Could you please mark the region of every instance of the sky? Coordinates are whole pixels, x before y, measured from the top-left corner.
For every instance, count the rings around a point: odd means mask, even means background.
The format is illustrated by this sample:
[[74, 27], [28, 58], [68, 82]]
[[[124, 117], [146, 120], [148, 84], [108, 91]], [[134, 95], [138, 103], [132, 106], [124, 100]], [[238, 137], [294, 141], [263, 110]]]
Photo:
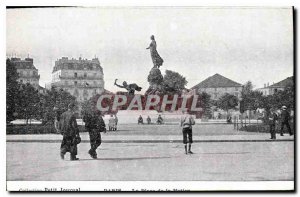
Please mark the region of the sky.
[[143, 93], [149, 87], [147, 77], [153, 65], [150, 55], [150, 51], [146, 49], [151, 41], [149, 36], [154, 35], [157, 43], [157, 49], [164, 62], [161, 70], [164, 75], [166, 69], [178, 72], [188, 80], [187, 88], [191, 88], [208, 77], [218, 73], [239, 83], [243, 84], [250, 80], [256, 88], [261, 88], [266, 83], [275, 83], [293, 75], [293, 17], [291, 8], [243, 7], [154, 7], [80, 7], [76, 8], [46, 8], [6, 9], [6, 53], [7, 57], [15, 56], [23, 58], [29, 56], [33, 58], [35, 67], [39, 70], [41, 87], [51, 81], [51, 75], [55, 60], [65, 56], [78, 59], [80, 57], [90, 59], [98, 56], [104, 72], [105, 89], [115, 92], [120, 89], [113, 85], [115, 78], [121, 82], [125, 80], [129, 83], [136, 83], [143, 88]]

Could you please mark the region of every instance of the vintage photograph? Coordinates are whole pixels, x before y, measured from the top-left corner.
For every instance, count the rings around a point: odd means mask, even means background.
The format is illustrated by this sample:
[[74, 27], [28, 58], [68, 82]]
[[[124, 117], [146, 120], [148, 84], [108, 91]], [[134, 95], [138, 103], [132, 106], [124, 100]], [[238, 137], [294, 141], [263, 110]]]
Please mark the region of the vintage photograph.
[[[201, 191], [205, 182], [211, 191], [228, 190], [270, 190], [293, 191], [295, 176], [295, 114], [294, 7], [124, 7], [6, 7], [6, 178], [8, 191]], [[259, 185], [280, 183], [278, 187], [254, 187], [259, 181]], [[214, 182], [229, 183], [236, 187], [218, 187]], [[239, 188], [239, 183], [252, 185]], [[175, 185], [167, 188], [163, 183]], [[140, 183], [139, 187], [128, 185]], [[62, 182], [60, 186], [55, 185], [57, 181]], [[157, 186], [150, 186], [147, 182], [151, 182]], [[290, 186], [280, 187], [285, 184]]]

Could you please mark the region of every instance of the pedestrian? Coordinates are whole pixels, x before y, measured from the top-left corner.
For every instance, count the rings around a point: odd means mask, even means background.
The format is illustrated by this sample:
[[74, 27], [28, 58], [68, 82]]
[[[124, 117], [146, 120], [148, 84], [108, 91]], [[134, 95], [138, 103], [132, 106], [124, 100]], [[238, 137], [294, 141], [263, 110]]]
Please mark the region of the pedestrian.
[[138, 119], [138, 124], [143, 124], [143, 119], [141, 115], [140, 115]]
[[115, 118], [115, 130], [117, 130], [118, 119], [115, 113], [114, 117], [115, 115], [114, 120]]
[[269, 139], [274, 139], [275, 141], [276, 137], [276, 132], [275, 128], [276, 122], [278, 119], [278, 117], [273, 108], [272, 109], [271, 107], [269, 116], [269, 120], [268, 123], [269, 121], [270, 130], [271, 138]]
[[162, 124], [163, 123], [163, 119], [159, 113], [159, 115], [157, 120], [157, 124]]
[[61, 110], [60, 110], [56, 107], [54, 107], [53, 110], [55, 114], [54, 124], [55, 130], [56, 128], [57, 133], [60, 133], [59, 127], [59, 123], [61, 114]]
[[[193, 143], [192, 132], [192, 125], [196, 124], [195, 123], [195, 121], [193, 117], [186, 112], [188, 111], [183, 111], [183, 114], [180, 121], [180, 125], [182, 129], [183, 137], [183, 142], [185, 150], [185, 154], [193, 154], [193, 152], [191, 150], [191, 144]], [[189, 143], [188, 152], [187, 149], [187, 143]]]
[[83, 118], [84, 123], [85, 121], [85, 127], [89, 134], [90, 141], [90, 145], [91, 147], [89, 151], [88, 152], [93, 159], [97, 159], [97, 154], [96, 150], [101, 144], [101, 132], [106, 132], [106, 128], [105, 123], [101, 115], [102, 114], [99, 114], [95, 111], [91, 111], [93, 112], [87, 113]]
[[149, 115], [147, 118], [147, 123], [150, 124], [151, 124], [151, 119]]
[[115, 119], [111, 113], [109, 120], [109, 126], [108, 124], [109, 128], [109, 131], [114, 131], [116, 127], [116, 124]]
[[68, 152], [70, 152], [70, 160], [78, 160], [78, 158], [76, 158], [77, 152], [77, 144], [79, 144], [81, 140], [79, 133], [79, 129], [76, 121], [75, 110], [75, 105], [76, 104], [72, 103], [68, 105], [68, 111], [64, 112], [60, 117], [59, 126], [59, 131], [60, 129], [62, 136], [63, 134], [63, 139], [61, 145], [61, 154], [60, 152], [61, 159], [64, 159], [64, 155]]
[[291, 136], [293, 135], [293, 131], [292, 133], [289, 123], [290, 117], [289, 111], [288, 113], [287, 108], [286, 106], [282, 106], [281, 117], [280, 119], [281, 123], [281, 129], [280, 133], [282, 133], [279, 135], [283, 136], [283, 128], [285, 124], [287, 128], [290, 135]]

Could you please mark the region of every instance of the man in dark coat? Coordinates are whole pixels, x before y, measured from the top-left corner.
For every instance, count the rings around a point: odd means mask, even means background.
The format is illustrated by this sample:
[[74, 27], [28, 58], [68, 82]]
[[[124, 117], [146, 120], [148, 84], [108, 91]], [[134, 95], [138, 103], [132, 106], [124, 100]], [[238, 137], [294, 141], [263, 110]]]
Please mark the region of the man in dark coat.
[[90, 145], [91, 147], [89, 151], [88, 152], [93, 159], [97, 159], [97, 155], [96, 150], [101, 144], [101, 136], [100, 132], [105, 132], [106, 130], [106, 126], [104, 121], [101, 115], [98, 115], [96, 112], [92, 111], [91, 113], [87, 113], [83, 118], [83, 120], [85, 123], [85, 127], [89, 133], [90, 141]]
[[289, 112], [287, 111], [287, 107], [285, 106], [282, 107], [281, 118], [281, 134], [279, 135], [283, 136], [283, 128], [285, 124], [287, 128], [290, 135], [292, 136], [293, 134], [292, 132], [289, 124], [290, 116]]
[[271, 138], [269, 139], [274, 139], [275, 141], [276, 137], [276, 132], [275, 128], [276, 122], [278, 118], [277, 114], [276, 114], [274, 109], [271, 109], [270, 111], [269, 118], [269, 122], [270, 130]]
[[68, 107], [68, 111], [64, 112], [60, 117], [59, 125], [59, 129], [63, 135], [63, 139], [61, 145], [61, 152], [60, 154], [62, 159], [64, 159], [64, 154], [65, 156], [66, 152], [70, 152], [70, 160], [78, 160], [78, 158], [76, 158], [77, 152], [78, 137], [79, 138], [80, 138], [79, 133], [79, 131], [74, 111], [75, 109], [75, 104], [71, 103]]

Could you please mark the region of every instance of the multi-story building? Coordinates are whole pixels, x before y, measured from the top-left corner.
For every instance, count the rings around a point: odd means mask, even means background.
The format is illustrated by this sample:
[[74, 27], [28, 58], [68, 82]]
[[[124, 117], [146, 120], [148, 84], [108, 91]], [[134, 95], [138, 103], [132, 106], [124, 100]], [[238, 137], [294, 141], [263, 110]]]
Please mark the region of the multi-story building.
[[34, 87], [38, 89], [40, 88], [39, 83], [40, 76], [38, 73], [38, 69], [36, 69], [33, 63], [33, 59], [31, 58], [26, 58], [23, 60], [20, 59], [22, 58], [11, 58], [10, 60], [15, 66], [19, 75], [18, 82], [25, 84], [29, 83], [30, 84]]
[[213, 100], [217, 100], [218, 99], [226, 93], [234, 95], [240, 99], [241, 99], [242, 85], [223, 76], [219, 74], [215, 74], [215, 75], [209, 77], [203, 81], [191, 88], [193, 90], [195, 90], [195, 92], [200, 93], [205, 92], [209, 94]]
[[292, 75], [291, 77], [289, 77], [285, 79], [274, 84], [274, 83], [271, 85], [268, 84], [270, 83], [264, 84], [264, 87], [262, 88], [256, 89], [261, 92], [262, 92], [264, 96], [271, 95], [272, 95], [278, 91], [282, 91], [284, 90], [286, 86], [291, 85], [293, 85], [294, 84], [293, 77]]
[[103, 70], [97, 57], [93, 59], [89, 60], [80, 58], [78, 60], [74, 59], [68, 59], [68, 57], [63, 57], [56, 61], [53, 69], [52, 76], [51, 87], [54, 86], [58, 88], [61, 88], [67, 91], [72, 95], [74, 95], [77, 99], [77, 101], [81, 102], [87, 100], [93, 96], [97, 94], [101, 94], [104, 90]]

